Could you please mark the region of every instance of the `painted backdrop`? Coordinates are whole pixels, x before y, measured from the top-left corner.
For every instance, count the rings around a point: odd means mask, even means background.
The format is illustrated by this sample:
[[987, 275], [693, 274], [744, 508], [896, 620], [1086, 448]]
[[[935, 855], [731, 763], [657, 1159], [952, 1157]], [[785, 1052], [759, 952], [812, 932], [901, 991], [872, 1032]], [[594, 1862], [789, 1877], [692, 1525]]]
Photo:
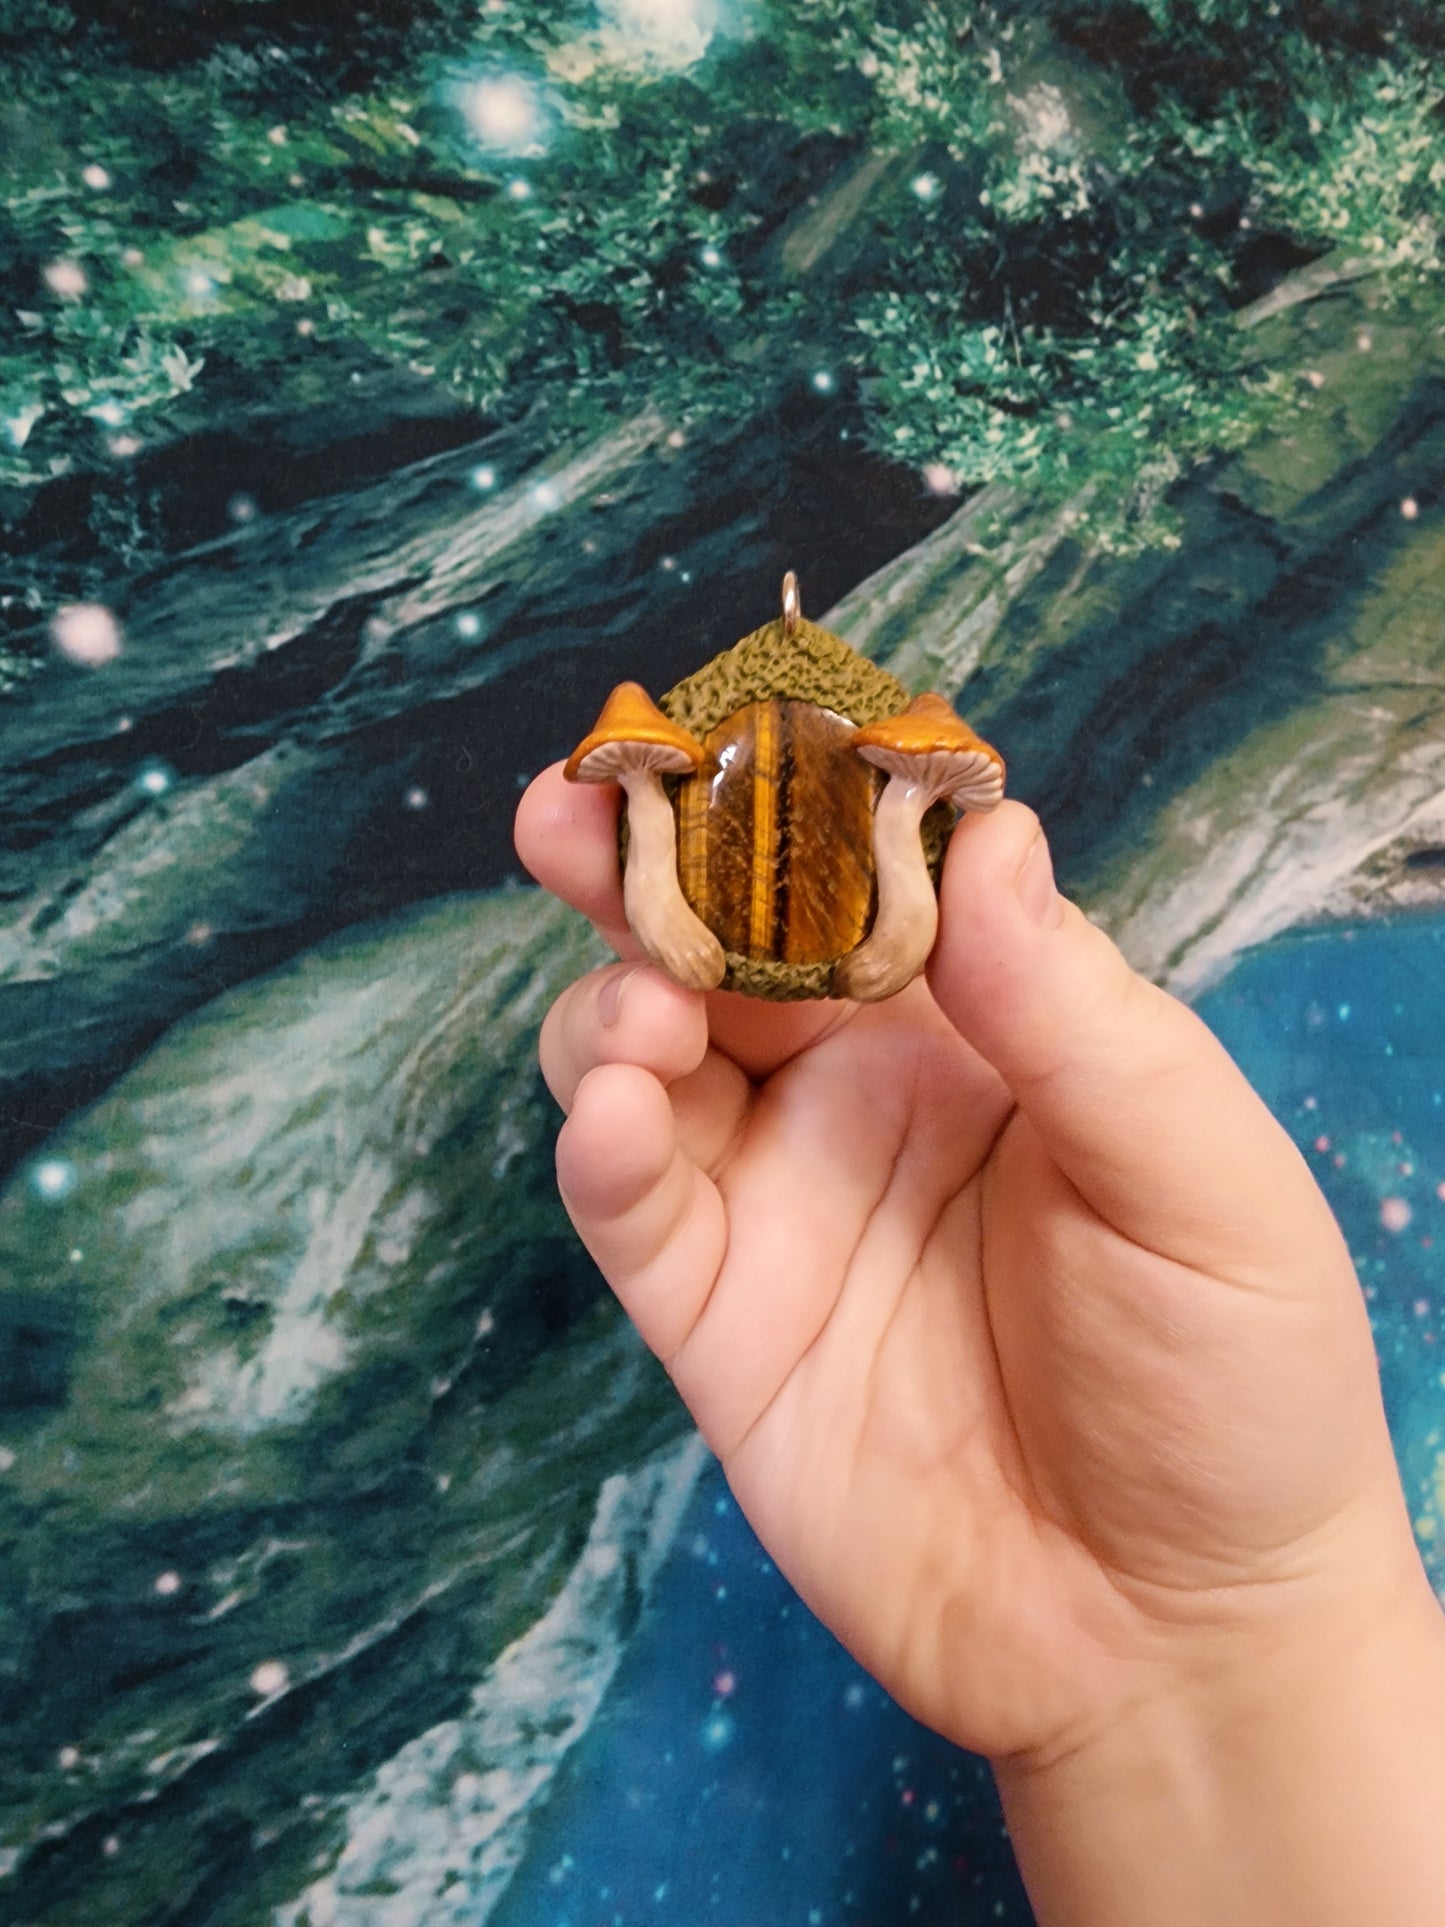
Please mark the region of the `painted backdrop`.
[[552, 1117], [532, 1062], [542, 1012], [597, 945], [515, 872], [509, 818], [527, 777], [572, 745], [620, 677], [660, 690], [773, 613], [783, 570], [799, 570], [808, 608], [907, 682], [958, 699], [1048, 822], [1064, 881], [1145, 970], [1199, 1003], [1306, 1151], [1347, 1228], [1375, 1320], [1392, 1422], [1425, 1557], [1445, 1584], [1445, 1047], [1439, 1018], [1445, 924], [1445, 116], [1445, 32], [1430, 0], [450, 0], [0, 0], [0, 1168], [0, 1918], [79, 1927], [888, 1926], [1028, 1920], [985, 1768], [908, 1723], [788, 1594], [569, 1233], [551, 1188]]

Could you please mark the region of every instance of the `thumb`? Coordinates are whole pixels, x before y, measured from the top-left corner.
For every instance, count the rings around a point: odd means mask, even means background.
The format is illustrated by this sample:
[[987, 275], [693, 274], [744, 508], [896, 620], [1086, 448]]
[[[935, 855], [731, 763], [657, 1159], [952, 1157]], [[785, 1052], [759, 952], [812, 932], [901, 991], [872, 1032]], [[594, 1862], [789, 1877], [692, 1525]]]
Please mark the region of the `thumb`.
[[1015, 802], [988, 816], [966, 817], [953, 835], [942, 882], [941, 935], [928, 971], [937, 1002], [960, 1033], [999, 1072], [1054, 1162], [1099, 1215], [1133, 1241], [1190, 1265], [1253, 1279], [1319, 1265], [1322, 1233], [1334, 1255], [1341, 1243], [1324, 1201], [1298, 1152], [1211, 1032], [1192, 1012], [1132, 970], [1112, 942], [1056, 891], [1048, 848], [1036, 815]]

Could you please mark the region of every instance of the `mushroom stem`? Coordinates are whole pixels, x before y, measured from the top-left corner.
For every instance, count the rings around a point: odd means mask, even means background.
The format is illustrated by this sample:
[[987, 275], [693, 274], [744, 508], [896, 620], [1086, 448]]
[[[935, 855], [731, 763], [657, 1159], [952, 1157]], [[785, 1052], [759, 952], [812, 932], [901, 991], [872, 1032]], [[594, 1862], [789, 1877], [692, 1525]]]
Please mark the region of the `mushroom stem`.
[[938, 901], [923, 849], [920, 827], [924, 813], [937, 796], [936, 788], [909, 776], [892, 774], [874, 812], [873, 843], [878, 895], [877, 910], [870, 935], [835, 968], [833, 991], [859, 1002], [879, 1001], [898, 992], [921, 971], [934, 944], [938, 923]]
[[672, 804], [657, 773], [644, 768], [622, 772], [618, 778], [627, 794], [628, 848], [624, 877], [624, 904], [628, 925], [648, 956], [682, 986], [695, 989], [715, 989], [725, 973], [726, 959], [722, 944], [687, 904], [678, 881], [676, 823]]

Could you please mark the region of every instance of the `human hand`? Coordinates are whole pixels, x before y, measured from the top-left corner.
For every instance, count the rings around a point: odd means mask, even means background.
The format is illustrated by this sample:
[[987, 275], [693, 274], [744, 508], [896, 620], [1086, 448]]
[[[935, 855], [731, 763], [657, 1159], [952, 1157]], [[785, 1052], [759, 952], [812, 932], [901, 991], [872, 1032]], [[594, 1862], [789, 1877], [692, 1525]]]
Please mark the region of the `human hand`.
[[[1079, 1754], [1150, 1707], [1212, 1693], [1277, 1651], [1332, 1653], [1385, 1627], [1422, 1629], [1434, 1607], [1412, 1540], [1385, 1425], [1366, 1316], [1344, 1243], [1302, 1159], [1201, 1021], [1129, 970], [1110, 941], [1055, 892], [1047, 850], [1031, 812], [1009, 804], [957, 827], [943, 876], [941, 933], [927, 979], [880, 1006], [776, 1006], [679, 990], [649, 966], [611, 966], [571, 987], [546, 1020], [541, 1062], [567, 1118], [558, 1145], [558, 1180], [577, 1229], [691, 1409], [760, 1538], [810, 1606], [904, 1705], [929, 1724], [1022, 1775]], [[518, 813], [517, 849], [537, 880], [586, 914], [626, 959], [636, 955], [622, 920], [612, 793], [564, 785], [556, 768], [534, 782]]]

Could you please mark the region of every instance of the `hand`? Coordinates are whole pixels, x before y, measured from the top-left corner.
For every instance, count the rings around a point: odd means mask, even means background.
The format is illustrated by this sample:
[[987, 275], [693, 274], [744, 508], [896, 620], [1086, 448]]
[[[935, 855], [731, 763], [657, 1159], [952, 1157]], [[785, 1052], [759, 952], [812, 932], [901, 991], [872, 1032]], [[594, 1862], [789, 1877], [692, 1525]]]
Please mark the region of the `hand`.
[[[1340, 1233], [1301, 1158], [1202, 1022], [1130, 971], [1111, 942], [1055, 892], [1047, 849], [1034, 815], [1014, 803], [958, 826], [945, 864], [941, 932], [927, 978], [881, 1006], [775, 1005], [680, 991], [649, 966], [616, 965], [572, 985], [545, 1022], [542, 1067], [567, 1119], [557, 1147], [559, 1186], [579, 1233], [688, 1404], [760, 1538], [810, 1606], [903, 1704], [933, 1727], [1023, 1774], [1078, 1754], [1147, 1707], [1199, 1693], [1272, 1652], [1340, 1642], [1434, 1612], [1394, 1469], [1364, 1307]], [[517, 849], [537, 880], [586, 914], [625, 959], [636, 955], [622, 921], [612, 793], [566, 786], [555, 768], [536, 780], [518, 812]]]

